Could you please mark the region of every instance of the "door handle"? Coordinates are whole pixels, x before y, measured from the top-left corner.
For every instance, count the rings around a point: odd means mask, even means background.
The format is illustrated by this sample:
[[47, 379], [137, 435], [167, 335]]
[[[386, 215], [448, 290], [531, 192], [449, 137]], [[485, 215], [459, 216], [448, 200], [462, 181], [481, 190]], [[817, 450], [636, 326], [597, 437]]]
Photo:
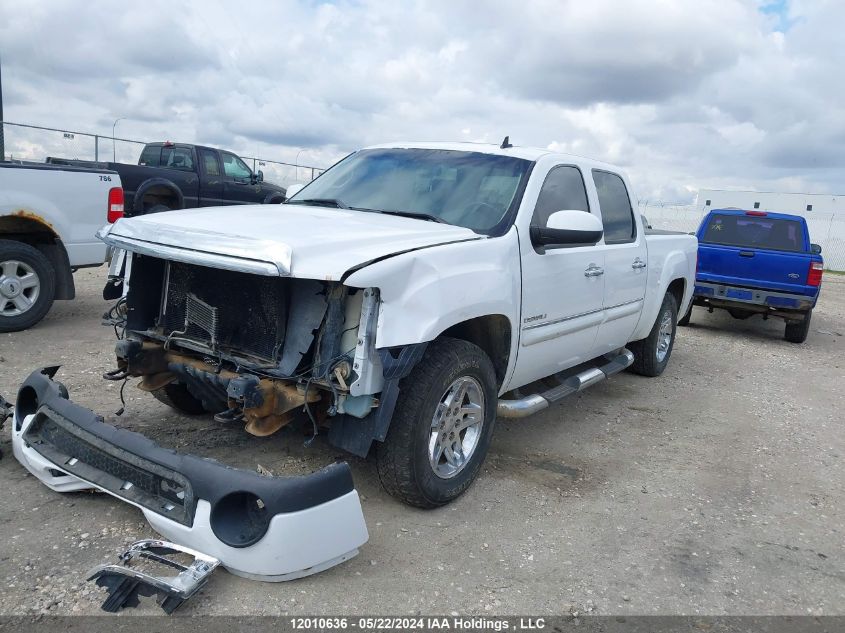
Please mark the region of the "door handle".
[[585, 269], [584, 275], [587, 277], [595, 277], [600, 276], [604, 274], [604, 269], [594, 264], [590, 264], [587, 269]]
[[637, 257], [633, 262], [632, 264], [632, 268], [635, 269], [641, 269], [646, 267], [648, 265], [641, 258]]
[[756, 254], [752, 251], [741, 251], [740, 250], [739, 255], [743, 257], [754, 257], [755, 255]]

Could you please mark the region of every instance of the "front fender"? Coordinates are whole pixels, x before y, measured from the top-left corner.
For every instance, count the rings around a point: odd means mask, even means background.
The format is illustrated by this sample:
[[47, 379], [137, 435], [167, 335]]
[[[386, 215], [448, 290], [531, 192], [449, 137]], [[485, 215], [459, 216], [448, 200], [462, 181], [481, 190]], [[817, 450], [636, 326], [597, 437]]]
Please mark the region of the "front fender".
[[[378, 287], [382, 300], [376, 335], [377, 348], [395, 347], [431, 341], [449, 327], [473, 318], [491, 315], [503, 315], [508, 318], [514, 332], [518, 332], [520, 292], [519, 254], [516, 231], [512, 230], [503, 237], [459, 242], [411, 251], [376, 262], [353, 273], [345, 281], [346, 285], [359, 288]], [[513, 336], [512, 348], [517, 341]]]

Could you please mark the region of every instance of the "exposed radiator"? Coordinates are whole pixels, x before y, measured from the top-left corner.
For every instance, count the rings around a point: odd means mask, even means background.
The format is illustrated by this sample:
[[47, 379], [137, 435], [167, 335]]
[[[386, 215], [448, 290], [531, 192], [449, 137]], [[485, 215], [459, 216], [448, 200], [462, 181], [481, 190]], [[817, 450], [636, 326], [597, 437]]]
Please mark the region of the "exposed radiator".
[[166, 264], [162, 307], [159, 323], [167, 334], [200, 342], [215, 350], [232, 351], [276, 362], [279, 358], [284, 340], [288, 300], [287, 280], [173, 262]]

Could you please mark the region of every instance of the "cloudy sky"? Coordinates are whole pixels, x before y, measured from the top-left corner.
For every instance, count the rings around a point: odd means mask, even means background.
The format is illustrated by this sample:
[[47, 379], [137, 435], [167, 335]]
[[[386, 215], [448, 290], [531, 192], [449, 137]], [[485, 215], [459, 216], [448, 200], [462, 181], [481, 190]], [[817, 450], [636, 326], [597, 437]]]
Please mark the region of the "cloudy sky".
[[[507, 133], [515, 144], [546, 147], [619, 163], [630, 173], [639, 198], [689, 204], [700, 187], [843, 193], [845, 158], [845, 2], [838, 0], [426, 0], [182, 2], [29, 1], [0, 3], [0, 51], [6, 120], [110, 135], [116, 117], [118, 137], [203, 143], [232, 149], [244, 155], [326, 166], [359, 146], [396, 140], [459, 140], [499, 142]], [[7, 154], [91, 154], [90, 140], [7, 129]], [[136, 160], [138, 149], [118, 143], [118, 158]]]

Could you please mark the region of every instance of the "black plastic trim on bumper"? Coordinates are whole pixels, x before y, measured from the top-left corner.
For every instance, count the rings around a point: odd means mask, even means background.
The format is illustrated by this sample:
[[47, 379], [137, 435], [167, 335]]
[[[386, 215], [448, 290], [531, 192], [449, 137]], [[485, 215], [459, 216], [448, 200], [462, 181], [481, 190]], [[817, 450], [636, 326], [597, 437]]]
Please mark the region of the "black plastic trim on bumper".
[[273, 516], [307, 509], [343, 496], [354, 489], [351, 471], [346, 463], [333, 464], [310, 475], [293, 477], [266, 477], [254, 472], [233, 468], [214, 460], [181, 453], [161, 447], [140, 434], [108, 425], [94, 413], [69, 401], [66, 390], [43, 373], [36, 370], [25, 380], [19, 391], [18, 400], [26, 403], [27, 410], [18, 415], [36, 414], [23, 438], [33, 449], [63, 470], [120, 498], [188, 526], [192, 526], [198, 498], [211, 504], [212, 530], [221, 541], [232, 547], [246, 547], [258, 541], [265, 533]]

